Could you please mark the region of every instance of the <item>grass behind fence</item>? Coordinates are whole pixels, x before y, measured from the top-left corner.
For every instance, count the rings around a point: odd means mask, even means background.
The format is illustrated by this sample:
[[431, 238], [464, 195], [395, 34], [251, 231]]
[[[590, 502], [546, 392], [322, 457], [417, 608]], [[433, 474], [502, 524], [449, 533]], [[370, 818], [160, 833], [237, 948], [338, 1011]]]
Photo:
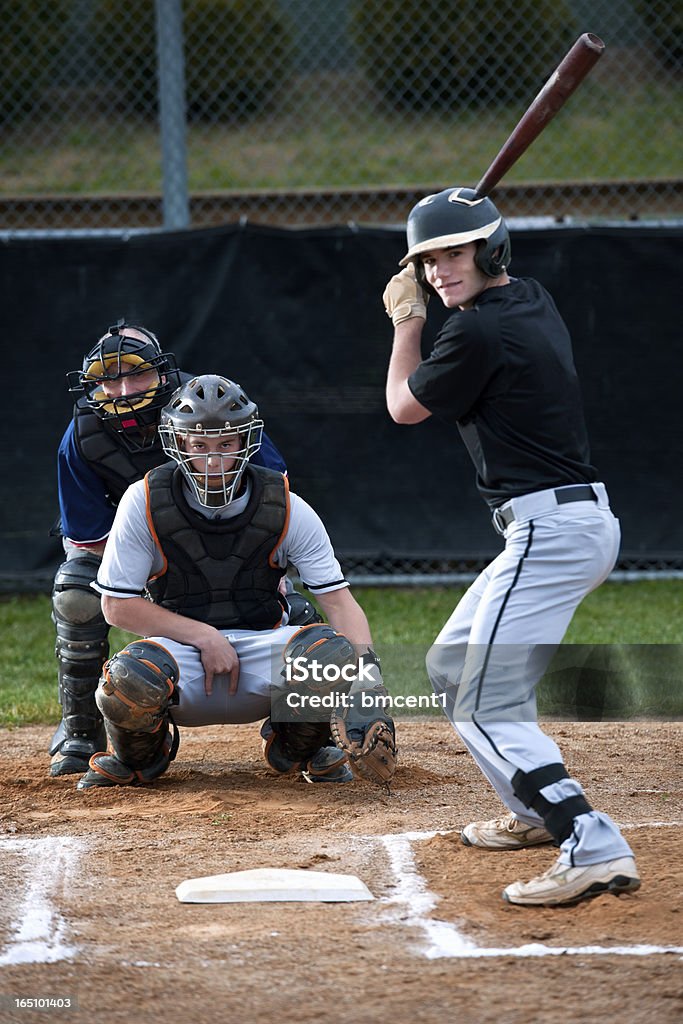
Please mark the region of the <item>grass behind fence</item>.
[[[348, 107], [333, 97], [321, 118], [316, 90], [311, 86], [289, 112], [262, 118], [241, 126], [197, 124], [188, 126], [188, 170], [190, 191], [233, 189], [275, 189], [403, 185], [441, 182], [445, 168], [456, 168], [458, 181], [475, 182], [520, 116], [518, 105], [501, 106], [492, 118], [476, 110], [415, 115], [382, 113], [348, 98]], [[562, 112], [534, 144], [532, 158], [523, 157], [508, 175], [508, 181], [629, 179], [679, 176], [680, 169], [680, 112], [683, 108], [683, 88], [671, 79], [665, 83], [636, 84], [619, 92], [619, 102], [599, 85], [588, 83], [581, 104]], [[152, 120], [113, 121], [92, 117], [75, 122], [71, 111], [63, 122], [56, 112], [36, 134], [14, 132], [0, 150], [0, 190], [3, 194], [160, 192], [159, 130]], [[107, 144], [108, 138], [117, 144], [114, 150]]]
[[[563, 645], [611, 645], [592, 657], [580, 684], [583, 689], [582, 705], [588, 718], [591, 711], [678, 716], [683, 715], [683, 585], [675, 580], [607, 583], [585, 599], [572, 622]], [[0, 601], [0, 639], [3, 655], [0, 667], [0, 726], [58, 722], [60, 711], [57, 699], [54, 635], [48, 595], [11, 597]], [[393, 694], [430, 694], [423, 656], [465, 588], [433, 588], [357, 588], [354, 592], [367, 613], [378, 650], [382, 658], [387, 685]], [[540, 713], [559, 713], [577, 701], [576, 682], [561, 665], [549, 684], [539, 687]], [[114, 628], [110, 633], [111, 652], [119, 650], [132, 636]]]

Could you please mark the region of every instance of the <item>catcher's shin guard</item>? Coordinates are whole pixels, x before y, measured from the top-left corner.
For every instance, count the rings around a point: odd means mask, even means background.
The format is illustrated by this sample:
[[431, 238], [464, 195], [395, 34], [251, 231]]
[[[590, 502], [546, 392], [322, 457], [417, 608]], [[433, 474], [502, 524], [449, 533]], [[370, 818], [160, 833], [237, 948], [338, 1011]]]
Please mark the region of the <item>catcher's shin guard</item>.
[[105, 744], [105, 736], [101, 714], [95, 702], [95, 693], [102, 667], [108, 653], [108, 626], [101, 612], [100, 597], [89, 586], [96, 576], [100, 560], [93, 556], [83, 556], [68, 560], [60, 566], [56, 574], [52, 598], [52, 617], [57, 631], [55, 651], [58, 661], [59, 698], [62, 709], [62, 719], [52, 738], [48, 749], [52, 759], [50, 770], [51, 776], [81, 773], [86, 769], [90, 756]]
[[80, 790], [99, 786], [128, 785], [152, 781], [164, 772], [177, 753], [179, 738], [176, 729], [172, 739], [169, 728], [171, 723], [170, 706], [177, 701], [178, 666], [172, 656], [160, 645], [152, 641], [142, 640], [132, 642], [105, 664], [95, 699], [104, 717], [108, 743], [106, 752], [93, 754], [89, 769], [77, 785]]
[[[348, 638], [323, 622], [301, 626], [290, 638], [283, 651], [284, 668], [281, 673], [287, 687], [296, 688], [300, 694], [322, 696], [338, 691], [348, 690], [350, 683], [355, 677], [357, 658], [355, 650]], [[286, 700], [286, 692], [282, 691], [281, 697]]]

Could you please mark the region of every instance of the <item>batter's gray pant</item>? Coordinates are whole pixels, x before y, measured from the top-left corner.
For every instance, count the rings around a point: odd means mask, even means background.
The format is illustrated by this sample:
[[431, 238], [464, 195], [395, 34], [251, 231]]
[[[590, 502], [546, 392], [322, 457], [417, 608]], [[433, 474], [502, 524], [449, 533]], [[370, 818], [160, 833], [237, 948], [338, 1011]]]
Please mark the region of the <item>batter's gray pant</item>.
[[[449, 719], [501, 799], [516, 816], [527, 823], [542, 825], [544, 820], [516, 796], [511, 780], [520, 771], [526, 773], [564, 760], [556, 744], [537, 724], [535, 691], [582, 598], [606, 579], [616, 561], [620, 537], [619, 524], [610, 510], [604, 485], [594, 484], [597, 499], [558, 505], [551, 490], [513, 500], [514, 521], [505, 530], [505, 549], [472, 584], [441, 631], [427, 657], [428, 675]], [[613, 821], [604, 813], [593, 811], [575, 817], [573, 833], [561, 844], [561, 860], [568, 864], [590, 864], [633, 854]], [[584, 794], [578, 782], [567, 777], [540, 790], [540, 795], [552, 804]]]

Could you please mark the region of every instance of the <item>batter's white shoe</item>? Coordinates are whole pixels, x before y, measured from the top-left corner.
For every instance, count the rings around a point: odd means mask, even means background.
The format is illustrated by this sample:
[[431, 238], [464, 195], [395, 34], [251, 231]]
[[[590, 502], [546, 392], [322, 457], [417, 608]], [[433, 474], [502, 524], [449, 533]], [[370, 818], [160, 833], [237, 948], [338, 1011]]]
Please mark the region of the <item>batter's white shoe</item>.
[[527, 882], [516, 882], [506, 887], [502, 894], [503, 899], [510, 903], [529, 906], [568, 905], [606, 893], [617, 894], [636, 891], [641, 884], [634, 860], [631, 856], [579, 867], [571, 867], [558, 861], [542, 875]]
[[503, 817], [486, 821], [479, 821], [468, 824], [461, 832], [461, 839], [464, 845], [494, 850], [506, 850], [524, 848], [536, 845], [553, 842], [553, 837], [544, 827], [530, 825], [522, 822], [511, 813]]

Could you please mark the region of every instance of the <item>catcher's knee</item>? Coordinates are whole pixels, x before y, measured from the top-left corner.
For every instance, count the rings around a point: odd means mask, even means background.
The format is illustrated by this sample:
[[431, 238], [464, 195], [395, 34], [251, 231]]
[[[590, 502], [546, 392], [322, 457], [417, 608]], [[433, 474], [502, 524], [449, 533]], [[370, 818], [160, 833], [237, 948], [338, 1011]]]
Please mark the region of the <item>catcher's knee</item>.
[[283, 675], [287, 686], [297, 688], [302, 693], [324, 696], [340, 689], [348, 689], [357, 672], [357, 654], [350, 641], [327, 624], [316, 623], [303, 626], [290, 638], [283, 652], [284, 664]]
[[84, 555], [66, 561], [60, 565], [55, 575], [52, 596], [52, 612], [58, 635], [65, 639], [80, 639], [82, 632], [106, 636], [109, 628], [102, 614], [100, 596], [92, 589], [91, 583], [96, 579], [101, 560], [94, 555]]
[[167, 650], [154, 641], [142, 640], [130, 643], [105, 663], [96, 695], [97, 704], [106, 722], [112, 724], [125, 731], [153, 733], [157, 731], [172, 704], [177, 703], [177, 684], [179, 673], [177, 662]]
[[102, 614], [100, 597], [89, 585], [95, 579], [100, 562], [95, 556], [84, 556], [68, 560], [59, 567], [55, 576], [52, 598], [52, 616], [56, 629], [56, 653], [60, 668], [60, 682], [64, 676], [66, 691], [71, 689], [70, 683], [74, 680], [94, 681], [93, 690], [108, 652], [108, 639], [109, 627]]

